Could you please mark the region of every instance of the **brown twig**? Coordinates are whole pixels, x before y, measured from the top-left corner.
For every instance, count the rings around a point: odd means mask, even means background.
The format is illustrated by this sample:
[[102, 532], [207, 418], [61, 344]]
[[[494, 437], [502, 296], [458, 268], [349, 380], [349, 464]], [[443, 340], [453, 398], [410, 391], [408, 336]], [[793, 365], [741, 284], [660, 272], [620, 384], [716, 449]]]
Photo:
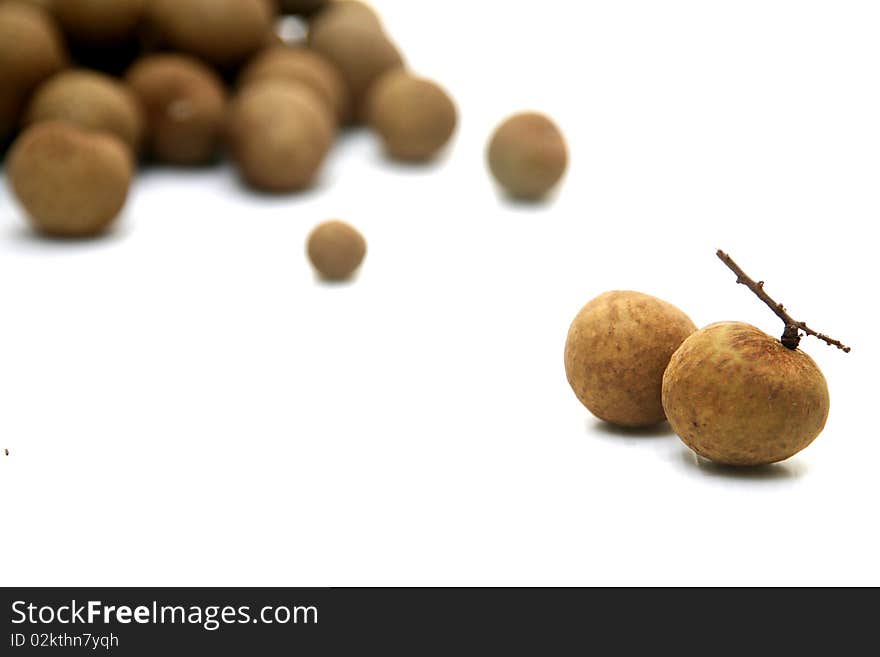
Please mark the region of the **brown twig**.
[[790, 316], [782, 304], [775, 301], [765, 292], [763, 281], [754, 281], [734, 262], [730, 256], [719, 249], [716, 254], [721, 261], [737, 275], [737, 283], [745, 285], [775, 313], [785, 324], [785, 329], [781, 338], [782, 345], [792, 350], [797, 349], [801, 339], [800, 331], [813, 336], [847, 353], [851, 351], [850, 347], [844, 345], [839, 341], [817, 332], [808, 327], [805, 322], [797, 321]]

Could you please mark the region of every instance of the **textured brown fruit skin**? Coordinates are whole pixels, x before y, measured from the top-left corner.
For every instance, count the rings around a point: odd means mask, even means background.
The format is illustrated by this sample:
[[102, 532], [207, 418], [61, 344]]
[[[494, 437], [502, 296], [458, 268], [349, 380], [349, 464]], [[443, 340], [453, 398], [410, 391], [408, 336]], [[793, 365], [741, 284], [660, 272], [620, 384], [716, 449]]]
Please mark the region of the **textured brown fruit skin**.
[[539, 200], [555, 187], [565, 173], [568, 162], [568, 152], [564, 138], [558, 128], [548, 117], [535, 113], [523, 113], [512, 116], [502, 123], [491, 139], [488, 151], [488, 159], [490, 170], [497, 181], [511, 197], [524, 200]]
[[174, 49], [197, 56], [220, 68], [228, 68], [242, 63], [265, 44], [266, 36], [270, 31], [273, 16], [267, 4], [259, 0], [147, 0], [147, 22], [155, 37], [161, 42]]
[[215, 158], [223, 137], [227, 99], [223, 82], [215, 72], [194, 57], [172, 54], [158, 54], [143, 57], [127, 73], [126, 80], [144, 109], [147, 123], [147, 150], [156, 159], [162, 162], [186, 166], [207, 163]]
[[106, 230], [121, 211], [126, 201], [133, 174], [133, 163], [130, 151], [124, 143], [112, 135], [84, 130], [73, 124], [49, 121], [36, 124], [23, 132], [12, 147], [8, 161], [8, 177], [12, 190], [26, 211], [32, 225], [38, 232], [55, 237], [79, 238], [94, 236]]
[[51, 5], [53, 13], [68, 36], [79, 43], [97, 46], [118, 43], [132, 37], [145, 14], [146, 0], [56, 0]]
[[63, 39], [54, 22], [46, 12], [37, 7], [15, 2], [0, 3], [0, 144], [10, 137], [17, 127], [28, 96], [41, 82], [67, 66], [67, 55], [63, 45]]
[[423, 162], [431, 159], [446, 145], [454, 133], [457, 123], [457, 110], [450, 96], [437, 83], [417, 77], [401, 68], [384, 74], [373, 86], [368, 95], [367, 116], [369, 124], [382, 138], [386, 151], [393, 159], [410, 162]]
[[624, 427], [652, 426], [665, 420], [661, 396], [663, 374], [673, 353], [696, 328], [691, 319], [675, 306], [650, 295], [629, 291], [611, 291], [598, 296], [583, 307], [570, 327], [565, 348], [565, 367], [568, 381], [579, 400], [595, 415], [604, 421]]
[[748, 324], [733, 322], [712, 324], [690, 336], [673, 355], [663, 379], [663, 404], [672, 428], [690, 448], [703, 457], [720, 464], [739, 466], [765, 465], [785, 460], [808, 446], [821, 432], [827, 420], [830, 403], [826, 380], [813, 360], [802, 351], [788, 349], [777, 339]]
[[307, 250], [311, 262], [323, 279], [334, 281], [347, 280], [359, 268], [365, 256], [367, 248], [363, 236], [355, 229], [346, 223], [336, 220], [332, 220], [324, 223], [315, 228], [308, 239]]
[[318, 31], [312, 30], [309, 35], [309, 46], [325, 57], [337, 67], [346, 83], [351, 101], [351, 109], [346, 113], [349, 120], [361, 123], [365, 118], [367, 94], [374, 82], [387, 72], [403, 66], [403, 59], [397, 48], [382, 32], [354, 21], [337, 20], [329, 22]]
[[139, 151], [144, 135], [144, 119], [141, 106], [129, 88], [117, 79], [105, 74], [83, 69], [71, 69], [55, 75], [41, 85], [34, 94], [26, 111], [25, 122], [28, 126], [41, 121], [54, 120], [68, 121], [87, 129], [111, 133], [123, 140], [135, 152]]
[[312, 184], [332, 144], [335, 134], [335, 125], [329, 113], [318, 97], [308, 87], [297, 83], [270, 80], [255, 83], [243, 89], [231, 104], [228, 122], [228, 141], [231, 153], [244, 180], [257, 189], [275, 193], [299, 191], [308, 187]]
[[350, 101], [346, 84], [339, 70], [321, 54], [304, 47], [293, 47], [282, 45], [267, 48], [256, 55], [241, 72], [239, 76], [239, 85], [243, 86], [264, 80], [285, 80], [302, 83], [309, 87], [323, 100], [338, 122], [344, 121], [350, 108]]

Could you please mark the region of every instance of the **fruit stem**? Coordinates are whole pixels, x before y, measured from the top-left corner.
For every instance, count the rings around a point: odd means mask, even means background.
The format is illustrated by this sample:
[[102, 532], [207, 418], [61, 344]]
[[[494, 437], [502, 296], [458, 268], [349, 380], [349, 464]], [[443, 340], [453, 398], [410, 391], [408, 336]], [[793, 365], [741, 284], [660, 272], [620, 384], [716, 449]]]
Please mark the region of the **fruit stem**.
[[783, 305], [773, 300], [764, 289], [764, 281], [754, 281], [736, 264], [730, 256], [719, 249], [716, 254], [721, 261], [737, 275], [737, 283], [747, 287], [772, 310], [785, 324], [785, 329], [781, 338], [781, 343], [786, 347], [793, 350], [798, 348], [801, 338], [800, 331], [813, 336], [847, 353], [851, 351], [850, 347], [844, 345], [839, 341], [817, 332], [808, 327], [805, 322], [797, 321], [790, 316]]

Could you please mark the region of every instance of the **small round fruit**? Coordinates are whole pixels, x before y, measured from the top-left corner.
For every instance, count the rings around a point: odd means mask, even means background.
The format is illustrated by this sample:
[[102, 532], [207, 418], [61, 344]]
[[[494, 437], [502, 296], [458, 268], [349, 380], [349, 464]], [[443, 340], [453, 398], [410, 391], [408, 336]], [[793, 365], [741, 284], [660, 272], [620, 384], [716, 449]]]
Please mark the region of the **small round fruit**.
[[745, 323], [725, 322], [711, 325], [691, 335], [673, 355], [663, 379], [663, 404], [671, 426], [685, 444], [701, 456], [720, 464], [740, 466], [758, 466], [785, 460], [808, 446], [823, 429], [829, 413], [829, 395], [825, 378], [814, 361], [802, 351], [787, 349], [780, 341]]
[[361, 121], [365, 118], [365, 109], [366, 97], [370, 88], [384, 73], [403, 66], [403, 58], [395, 45], [381, 32], [352, 21], [332, 21], [318, 32], [310, 32], [309, 43], [310, 47], [321, 54], [337, 67], [346, 82], [351, 102], [351, 108], [347, 115], [350, 120]]
[[311, 88], [325, 103], [340, 122], [344, 120], [350, 106], [346, 84], [337, 68], [324, 57], [316, 52], [304, 47], [291, 47], [283, 45], [265, 49], [260, 53], [244, 68], [239, 77], [239, 85], [244, 86], [262, 80], [287, 80], [302, 83]]
[[46, 12], [38, 7], [16, 2], [0, 3], [0, 142], [5, 141], [16, 129], [27, 98], [37, 85], [66, 66], [67, 57], [63, 44], [63, 39], [54, 22]]
[[367, 115], [370, 124], [383, 140], [386, 151], [393, 159], [410, 162], [422, 162], [433, 158], [448, 142], [455, 130], [457, 122], [457, 112], [453, 101], [445, 91], [435, 83], [415, 76], [402, 69], [397, 69], [383, 75], [373, 86], [368, 96]]
[[148, 127], [148, 151], [158, 161], [180, 165], [196, 165], [211, 161], [217, 154], [225, 125], [226, 95], [223, 83], [217, 74], [197, 59], [185, 55], [169, 54], [158, 54], [143, 57], [127, 73], [126, 80], [144, 108]]
[[276, 193], [297, 191], [309, 187], [313, 182], [332, 144], [335, 133], [335, 124], [328, 110], [309, 88], [301, 84], [283, 81], [263, 81], [248, 86], [233, 100], [229, 114], [228, 136], [231, 153], [245, 181], [257, 189]]
[[273, 16], [267, 4], [261, 0], [150, 0], [147, 9], [148, 25], [158, 40], [174, 49], [197, 56], [218, 67], [227, 68], [238, 65], [262, 47], [271, 28]]
[[133, 174], [133, 163], [130, 151], [125, 144], [113, 135], [88, 131], [70, 123], [49, 121], [37, 124], [24, 131], [12, 146], [8, 162], [8, 178], [14, 193], [26, 211], [35, 230], [50, 236], [76, 238], [93, 236], [105, 231], [119, 214], [125, 204]]
[[39, 87], [30, 101], [25, 117], [25, 124], [30, 125], [45, 120], [61, 120], [73, 123], [87, 129], [107, 132], [115, 135], [128, 144], [135, 153], [139, 150], [144, 134], [144, 120], [141, 107], [129, 88], [117, 79], [103, 73], [82, 69], [73, 69], [56, 74]]
[[133, 36], [144, 15], [146, 0], [56, 0], [52, 5], [52, 10], [67, 35], [75, 42], [95, 46], [119, 43]]
[[524, 200], [539, 200], [558, 184], [567, 168], [568, 156], [565, 140], [557, 126], [548, 117], [535, 113], [522, 113], [507, 119], [494, 133], [488, 149], [488, 158], [490, 169], [495, 178], [511, 197]]
[[652, 296], [633, 291], [613, 291], [602, 294], [583, 307], [570, 327], [565, 348], [565, 368], [569, 383], [582, 404], [601, 420], [624, 427], [650, 426], [662, 422], [665, 417], [661, 397], [663, 374], [673, 353], [696, 328], [687, 315], [673, 305]]
[[324, 223], [315, 228], [308, 239], [307, 249], [310, 260], [323, 279], [334, 281], [345, 280], [351, 277], [360, 266], [366, 254], [366, 243], [362, 235], [355, 229], [344, 222], [333, 220]]

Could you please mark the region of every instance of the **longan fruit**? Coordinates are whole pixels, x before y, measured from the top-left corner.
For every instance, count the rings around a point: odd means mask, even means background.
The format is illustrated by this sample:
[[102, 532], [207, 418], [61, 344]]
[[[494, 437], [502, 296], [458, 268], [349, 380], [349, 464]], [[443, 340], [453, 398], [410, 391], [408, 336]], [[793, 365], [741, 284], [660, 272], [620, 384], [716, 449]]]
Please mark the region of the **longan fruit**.
[[17, 2], [0, 3], [0, 145], [10, 137], [15, 130], [29, 95], [41, 82], [64, 68], [67, 64], [67, 56], [63, 43], [63, 38], [50, 16], [39, 7]]
[[232, 100], [228, 122], [228, 141], [231, 154], [244, 180], [257, 189], [276, 193], [297, 191], [307, 188], [313, 183], [334, 139], [335, 125], [332, 115], [311, 89], [300, 83], [272, 80], [266, 80], [248, 85]]
[[611, 291], [598, 296], [583, 307], [571, 324], [565, 347], [565, 368], [568, 381], [580, 402], [597, 417], [607, 422], [624, 427], [643, 427], [661, 423], [665, 418], [661, 394], [663, 375], [673, 352], [697, 329], [688, 316], [671, 304], [652, 296], [632, 291]]
[[136, 154], [140, 148], [144, 134], [144, 119], [141, 106], [129, 88], [119, 80], [106, 74], [84, 69], [71, 69], [55, 75], [38, 87], [30, 102], [25, 115], [25, 124], [30, 125], [45, 120], [62, 120], [77, 124], [84, 128], [111, 133], [123, 140]]
[[117, 44], [133, 36], [145, 14], [146, 0], [55, 0], [52, 4], [52, 10], [66, 34], [75, 42], [92, 46], [101, 46], [109, 44]]
[[313, 230], [308, 239], [307, 246], [307, 252], [310, 260], [317, 271], [322, 278], [329, 281], [341, 281], [350, 278], [360, 266], [365, 256], [367, 248], [365, 239], [356, 229], [346, 223], [337, 220], [333, 220], [321, 224]]
[[347, 86], [338, 69], [322, 55], [308, 48], [282, 45], [265, 49], [255, 56], [242, 71], [239, 76], [239, 86], [244, 86], [260, 80], [287, 80], [302, 83], [311, 88], [326, 104], [339, 122], [343, 121], [350, 106]]
[[159, 42], [177, 50], [199, 57], [220, 68], [230, 68], [242, 63], [263, 46], [272, 26], [273, 16], [266, 3], [261, 0], [149, 0], [147, 7], [147, 20], [150, 28]]
[[25, 210], [34, 230], [50, 236], [76, 238], [93, 236], [105, 231], [119, 214], [125, 204], [133, 174], [133, 163], [130, 151], [122, 141], [110, 134], [90, 131], [73, 124], [59, 121], [46, 121], [26, 129], [13, 144], [8, 161], [8, 177], [11, 188]]
[[219, 76], [200, 61], [187, 55], [171, 54], [156, 54], [143, 57], [127, 72], [126, 80], [144, 108], [148, 127], [147, 133], [148, 151], [158, 161], [180, 165], [193, 165], [206, 163], [214, 159], [222, 140], [227, 102], [225, 88]]
[[309, 44], [311, 48], [324, 56], [337, 67], [346, 82], [351, 100], [351, 111], [347, 113], [350, 119], [361, 122], [364, 118], [366, 97], [371, 85], [386, 72], [403, 66], [403, 59], [397, 48], [382, 32], [353, 22], [337, 21], [330, 23], [318, 32], [310, 33]]
[[663, 377], [662, 396], [664, 409], [673, 429], [686, 445], [698, 454], [716, 463], [737, 466], [758, 466], [785, 460], [808, 446], [822, 432], [829, 413], [830, 401], [826, 380], [815, 362], [801, 350], [787, 348], [777, 339], [750, 325], [737, 322], [724, 322], [711, 325], [689, 336], [673, 355]]
[[450, 96], [436, 83], [415, 76], [401, 68], [385, 73], [373, 86], [368, 96], [366, 115], [371, 126], [381, 137], [388, 155], [394, 159], [409, 162], [422, 162], [433, 158], [448, 142], [455, 130], [457, 122], [457, 110]]
[[568, 155], [565, 140], [556, 125], [546, 116], [530, 112], [515, 115], [503, 122], [491, 139], [488, 151], [488, 160], [490, 169], [495, 178], [511, 197], [523, 200], [538, 200], [544, 197], [561, 179], [567, 167]]

